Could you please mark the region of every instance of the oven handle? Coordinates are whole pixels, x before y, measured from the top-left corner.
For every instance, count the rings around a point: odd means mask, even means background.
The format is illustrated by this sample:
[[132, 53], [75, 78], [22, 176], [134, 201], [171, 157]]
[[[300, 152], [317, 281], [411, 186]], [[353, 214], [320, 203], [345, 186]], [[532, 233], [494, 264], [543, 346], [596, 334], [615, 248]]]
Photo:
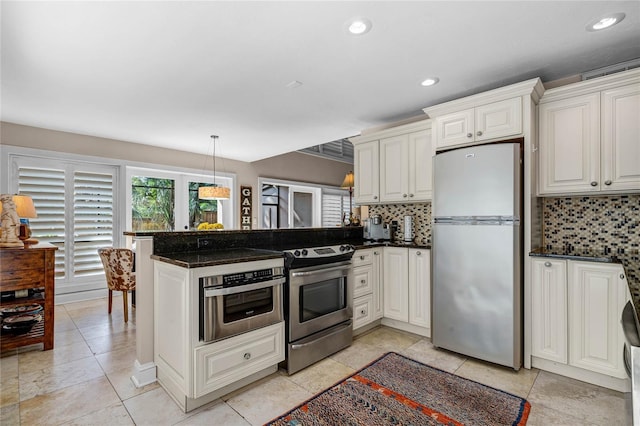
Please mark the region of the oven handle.
[[223, 296], [234, 294], [242, 293], [255, 290], [276, 286], [285, 283], [286, 279], [283, 277], [277, 279], [251, 284], [235, 286], [236, 287], [218, 288], [204, 288], [204, 298], [210, 297]]
[[291, 275], [293, 277], [298, 277], [311, 276], [328, 272], [338, 270], [348, 270], [352, 262], [345, 262], [347, 263], [342, 263], [337, 266], [329, 267], [330, 268], [324, 267], [320, 267], [316, 269], [307, 271], [296, 272], [292, 272]]

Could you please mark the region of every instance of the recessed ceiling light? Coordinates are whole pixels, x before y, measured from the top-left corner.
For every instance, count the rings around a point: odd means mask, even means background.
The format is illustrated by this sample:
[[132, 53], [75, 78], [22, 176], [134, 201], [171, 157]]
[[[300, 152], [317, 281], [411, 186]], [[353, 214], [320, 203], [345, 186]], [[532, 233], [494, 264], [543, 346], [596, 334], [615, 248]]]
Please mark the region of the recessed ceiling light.
[[586, 26], [586, 30], [591, 32], [605, 29], [617, 24], [623, 20], [627, 16], [623, 13], [616, 13], [614, 14], [610, 14], [606, 16], [596, 19], [592, 21]]
[[347, 22], [347, 28], [349, 32], [354, 35], [362, 35], [370, 31], [372, 24], [368, 19], [364, 18], [354, 18]]
[[421, 85], [426, 87], [435, 85], [436, 84], [439, 82], [439, 78], [435, 77], [430, 77], [421, 82]]

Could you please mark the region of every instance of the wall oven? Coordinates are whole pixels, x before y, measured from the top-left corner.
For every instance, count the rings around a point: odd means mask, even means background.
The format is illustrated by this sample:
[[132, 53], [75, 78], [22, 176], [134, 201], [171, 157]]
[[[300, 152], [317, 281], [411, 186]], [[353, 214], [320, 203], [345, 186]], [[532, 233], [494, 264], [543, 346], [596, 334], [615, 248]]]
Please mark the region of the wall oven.
[[200, 287], [199, 332], [200, 341], [211, 342], [274, 324], [283, 321], [283, 291], [282, 287], [286, 280], [282, 265], [256, 270], [248, 270], [243, 272], [203, 277], [199, 280]]
[[285, 313], [287, 346], [284, 366], [287, 370], [288, 374], [292, 374], [350, 345], [352, 341], [353, 289], [349, 279], [349, 275], [354, 248], [348, 245], [329, 246], [285, 251], [285, 264], [287, 272], [287, 285], [285, 289]]

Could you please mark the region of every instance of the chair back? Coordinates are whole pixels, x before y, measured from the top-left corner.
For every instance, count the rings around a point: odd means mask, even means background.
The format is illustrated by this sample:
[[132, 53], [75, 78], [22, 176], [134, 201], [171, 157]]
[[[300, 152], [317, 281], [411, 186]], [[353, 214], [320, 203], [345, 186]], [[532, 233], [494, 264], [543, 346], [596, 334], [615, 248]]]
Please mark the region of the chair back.
[[102, 248], [97, 250], [100, 257], [105, 271], [106, 279], [109, 290], [120, 291], [135, 290], [135, 275], [133, 272], [134, 259], [132, 250], [125, 248]]

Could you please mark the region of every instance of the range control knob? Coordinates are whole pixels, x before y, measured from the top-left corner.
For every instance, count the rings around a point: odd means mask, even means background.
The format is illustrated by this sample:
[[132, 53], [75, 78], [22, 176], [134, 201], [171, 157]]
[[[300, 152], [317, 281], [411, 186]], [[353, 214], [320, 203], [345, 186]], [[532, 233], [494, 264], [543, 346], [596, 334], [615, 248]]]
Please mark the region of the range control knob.
[[299, 250], [295, 250], [294, 252], [294, 256], [298, 257], [300, 256], [300, 252]]
[[305, 256], [308, 254], [308, 251], [305, 249], [302, 250], [302, 255]]
[[341, 245], [340, 247], [340, 251], [342, 252], [347, 251], [349, 250], [349, 246], [347, 245]]

